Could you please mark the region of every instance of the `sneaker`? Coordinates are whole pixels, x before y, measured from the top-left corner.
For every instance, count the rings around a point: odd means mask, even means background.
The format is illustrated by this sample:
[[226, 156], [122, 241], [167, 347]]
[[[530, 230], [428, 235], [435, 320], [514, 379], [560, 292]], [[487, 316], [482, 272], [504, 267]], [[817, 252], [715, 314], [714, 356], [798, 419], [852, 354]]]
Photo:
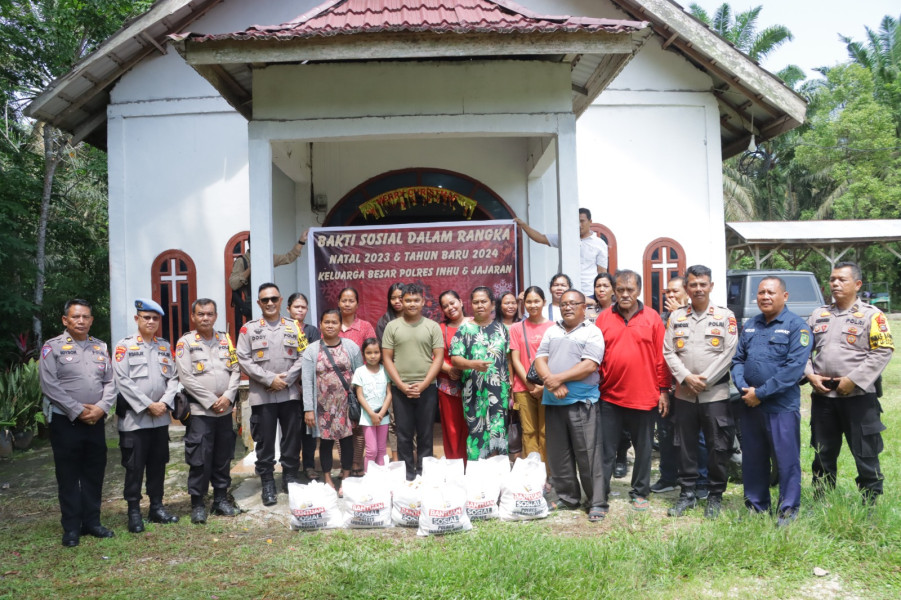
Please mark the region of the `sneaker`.
[[704, 517], [708, 519], [716, 519], [721, 511], [721, 504], [722, 500], [720, 496], [709, 496], [706, 505], [704, 513]]
[[697, 499], [704, 499], [708, 498], [709, 492], [706, 487], [697, 486], [695, 490], [695, 494], [694, 494]]
[[684, 512], [696, 506], [698, 501], [694, 495], [684, 495], [684, 494], [679, 497], [674, 506], [667, 511], [667, 514], [672, 517], [678, 517], [682, 516]]
[[662, 479], [660, 479], [649, 488], [652, 493], [662, 493], [669, 492], [675, 490], [675, 484], [673, 483], [664, 482]]

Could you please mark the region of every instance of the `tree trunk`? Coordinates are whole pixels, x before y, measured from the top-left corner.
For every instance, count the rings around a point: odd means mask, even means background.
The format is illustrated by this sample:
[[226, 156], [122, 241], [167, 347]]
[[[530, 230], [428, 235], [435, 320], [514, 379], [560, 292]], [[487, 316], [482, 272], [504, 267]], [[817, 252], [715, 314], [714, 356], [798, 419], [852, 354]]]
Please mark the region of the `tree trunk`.
[[33, 331], [35, 338], [35, 344], [39, 349], [42, 345], [42, 322], [41, 315], [45, 283], [45, 269], [46, 257], [45, 252], [46, 238], [54, 176], [61, 157], [62, 144], [62, 133], [55, 128], [47, 124], [43, 124], [43, 138], [45, 163], [40, 216], [36, 244], [36, 272], [34, 298], [35, 311], [33, 317]]

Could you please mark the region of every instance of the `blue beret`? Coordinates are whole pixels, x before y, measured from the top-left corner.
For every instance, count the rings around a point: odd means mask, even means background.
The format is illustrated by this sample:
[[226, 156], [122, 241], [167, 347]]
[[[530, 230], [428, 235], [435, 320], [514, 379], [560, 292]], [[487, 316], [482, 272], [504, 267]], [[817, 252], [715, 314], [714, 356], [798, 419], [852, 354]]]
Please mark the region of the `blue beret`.
[[135, 308], [140, 312], [144, 311], [157, 313], [162, 316], [165, 314], [163, 308], [159, 304], [154, 301], [150, 299], [140, 298], [135, 301]]

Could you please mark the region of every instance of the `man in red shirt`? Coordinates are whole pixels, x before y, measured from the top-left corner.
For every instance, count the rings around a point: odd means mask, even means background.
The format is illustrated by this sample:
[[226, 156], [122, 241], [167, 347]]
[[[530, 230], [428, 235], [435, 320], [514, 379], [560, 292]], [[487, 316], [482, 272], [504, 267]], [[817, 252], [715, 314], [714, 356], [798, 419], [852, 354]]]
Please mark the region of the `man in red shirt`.
[[663, 344], [665, 329], [659, 314], [652, 309], [645, 307], [638, 299], [641, 288], [641, 276], [630, 270], [619, 270], [614, 277], [614, 292], [617, 302], [607, 311], [603, 311], [596, 322], [603, 334], [606, 351], [600, 367], [601, 381], [601, 410], [604, 475], [608, 489], [614, 468], [617, 441], [621, 430], [626, 429], [630, 433], [635, 452], [630, 494], [633, 509], [643, 511], [649, 508], [652, 443], [655, 409], [664, 417], [668, 411], [668, 394], [670, 386], [670, 374], [663, 357]]

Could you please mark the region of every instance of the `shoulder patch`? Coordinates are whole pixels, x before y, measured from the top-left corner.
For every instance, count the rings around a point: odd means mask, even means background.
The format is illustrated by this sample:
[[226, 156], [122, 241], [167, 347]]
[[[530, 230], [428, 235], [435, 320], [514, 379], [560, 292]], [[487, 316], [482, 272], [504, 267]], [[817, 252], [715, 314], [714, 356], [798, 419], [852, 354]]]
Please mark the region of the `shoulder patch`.
[[46, 357], [52, 350], [51, 346], [48, 344], [46, 344], [42, 347], [41, 354], [42, 359]]
[[116, 362], [121, 362], [121, 361], [126, 353], [127, 349], [125, 346], [117, 346], [115, 349], [115, 358]]
[[800, 333], [800, 344], [804, 347], [808, 346], [810, 342], [810, 333], [806, 329], [802, 329]]
[[245, 334], [247, 333], [247, 329], [246, 325], [241, 327], [240, 332], [241, 334]]
[[176, 353], [177, 357], [181, 358], [184, 354], [184, 342], [180, 341], [177, 344], [176, 349]]

